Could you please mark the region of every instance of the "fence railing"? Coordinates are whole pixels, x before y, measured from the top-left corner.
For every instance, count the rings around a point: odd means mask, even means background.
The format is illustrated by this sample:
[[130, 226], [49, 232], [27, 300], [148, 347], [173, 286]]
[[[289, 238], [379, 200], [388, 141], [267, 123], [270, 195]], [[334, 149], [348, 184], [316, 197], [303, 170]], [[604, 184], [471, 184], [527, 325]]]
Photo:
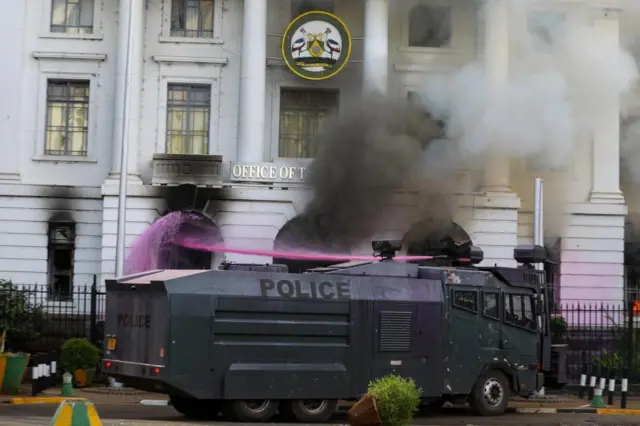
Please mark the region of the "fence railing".
[[587, 369], [598, 368], [615, 374], [630, 366], [631, 370], [630, 379], [640, 384], [640, 340], [640, 324], [638, 314], [630, 304], [609, 305], [605, 304], [566, 304], [558, 306], [556, 317], [551, 324], [553, 342], [568, 345], [568, 371], [570, 379], [575, 382], [579, 381], [581, 372]]
[[0, 282], [0, 332], [7, 331], [6, 349], [15, 351], [40, 352], [49, 352], [58, 350], [65, 340], [76, 337], [86, 338], [100, 347], [102, 339], [105, 304], [105, 293], [98, 289], [95, 277], [92, 286], [74, 288], [65, 296], [64, 301], [52, 294], [46, 285], [27, 285], [15, 284], [4, 281]]

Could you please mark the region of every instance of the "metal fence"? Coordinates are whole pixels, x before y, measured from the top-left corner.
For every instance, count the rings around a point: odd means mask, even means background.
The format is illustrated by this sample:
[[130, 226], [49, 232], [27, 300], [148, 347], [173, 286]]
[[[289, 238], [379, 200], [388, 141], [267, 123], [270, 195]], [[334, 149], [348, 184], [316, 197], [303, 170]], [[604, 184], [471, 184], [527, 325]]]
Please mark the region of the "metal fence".
[[568, 345], [569, 357], [568, 373], [571, 381], [578, 382], [583, 371], [591, 369], [598, 369], [616, 374], [621, 374], [623, 369], [630, 367], [631, 373], [629, 378], [640, 384], [640, 355], [638, 338], [640, 330], [637, 314], [632, 304], [609, 305], [603, 304], [567, 304], [557, 306], [556, 315], [551, 324], [552, 337], [553, 343]]
[[102, 342], [104, 313], [105, 309], [105, 293], [98, 288], [95, 276], [92, 286], [74, 288], [63, 301], [53, 295], [46, 285], [22, 285], [0, 280], [0, 334], [6, 330], [6, 350], [21, 351], [33, 353], [52, 352], [59, 350], [64, 341], [75, 337], [86, 338], [101, 348]]

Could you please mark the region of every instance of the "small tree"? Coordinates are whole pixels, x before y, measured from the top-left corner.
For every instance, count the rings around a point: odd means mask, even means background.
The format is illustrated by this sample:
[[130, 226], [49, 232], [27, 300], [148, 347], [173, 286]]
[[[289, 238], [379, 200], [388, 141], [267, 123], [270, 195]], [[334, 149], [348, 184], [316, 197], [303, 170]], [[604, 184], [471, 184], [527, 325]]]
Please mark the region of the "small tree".
[[388, 426], [404, 426], [411, 425], [414, 416], [419, 408], [422, 389], [418, 388], [412, 379], [393, 375], [389, 375], [376, 380], [369, 383], [368, 394], [375, 400], [378, 407], [379, 415], [383, 425]]
[[100, 359], [100, 350], [92, 344], [87, 339], [81, 338], [73, 338], [68, 340], [63, 344], [61, 349], [60, 364], [64, 370], [73, 374], [77, 370], [86, 370], [95, 369]]
[[44, 313], [41, 307], [34, 304], [31, 300], [32, 292], [13, 285], [11, 281], [0, 279], [0, 335], [6, 333], [5, 349], [14, 349], [36, 338], [40, 335], [41, 328], [44, 322]]

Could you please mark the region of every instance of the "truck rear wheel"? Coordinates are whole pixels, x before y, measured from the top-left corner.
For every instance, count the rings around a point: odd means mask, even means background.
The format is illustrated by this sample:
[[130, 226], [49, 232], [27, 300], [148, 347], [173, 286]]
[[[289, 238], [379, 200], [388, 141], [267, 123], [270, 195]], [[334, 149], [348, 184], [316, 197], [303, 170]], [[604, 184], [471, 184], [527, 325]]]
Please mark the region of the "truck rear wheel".
[[280, 405], [280, 412], [287, 420], [296, 421], [303, 423], [323, 423], [330, 419], [335, 412], [337, 407], [337, 400], [328, 400], [292, 400], [282, 401]]
[[186, 417], [197, 420], [212, 420], [216, 418], [219, 413], [220, 409], [219, 401], [203, 400], [199, 400], [191, 398], [173, 397], [173, 395], [170, 399], [171, 404], [175, 410]]
[[489, 370], [481, 375], [478, 379], [469, 397], [469, 402], [472, 409], [475, 413], [484, 416], [495, 416], [505, 414], [511, 395], [509, 382], [504, 373], [498, 370]]
[[222, 411], [225, 419], [232, 421], [251, 422], [267, 422], [275, 415], [278, 409], [278, 402], [273, 400], [234, 400], [232, 401], [225, 401]]

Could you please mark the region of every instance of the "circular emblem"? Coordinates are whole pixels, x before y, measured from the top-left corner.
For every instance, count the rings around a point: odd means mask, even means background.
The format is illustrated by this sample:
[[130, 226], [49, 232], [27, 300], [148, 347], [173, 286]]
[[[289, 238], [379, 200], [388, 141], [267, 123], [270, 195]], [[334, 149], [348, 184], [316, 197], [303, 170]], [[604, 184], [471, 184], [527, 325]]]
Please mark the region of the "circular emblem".
[[285, 31], [282, 42], [282, 56], [289, 69], [295, 74], [305, 79], [312, 80], [324, 80], [332, 77], [339, 73], [348, 61], [351, 51], [351, 37], [348, 29], [342, 20], [332, 14], [322, 11], [312, 11], [300, 15], [291, 22]]

